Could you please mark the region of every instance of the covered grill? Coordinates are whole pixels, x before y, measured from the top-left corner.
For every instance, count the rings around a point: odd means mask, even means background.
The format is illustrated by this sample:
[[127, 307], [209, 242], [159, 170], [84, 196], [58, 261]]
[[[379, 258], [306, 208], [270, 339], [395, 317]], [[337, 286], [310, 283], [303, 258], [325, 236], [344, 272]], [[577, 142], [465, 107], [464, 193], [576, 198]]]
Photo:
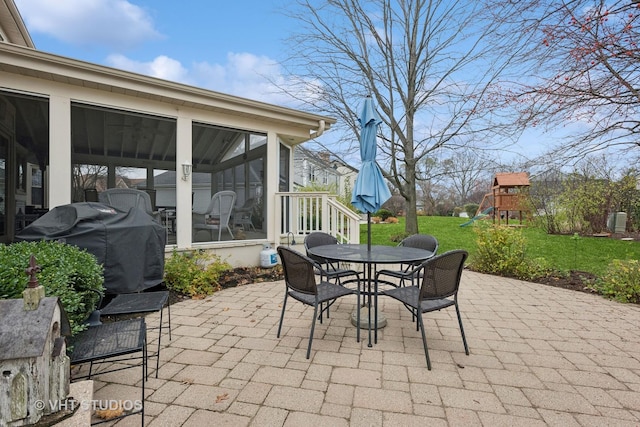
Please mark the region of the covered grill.
[[142, 210], [135, 208], [125, 212], [100, 203], [86, 202], [60, 206], [54, 208], [17, 234], [16, 241], [58, 240], [85, 249], [96, 257], [104, 267], [105, 286], [107, 294], [113, 294], [139, 292], [157, 285], [163, 281], [164, 263], [164, 249], [166, 242], [166, 230], [162, 225], [154, 221], [152, 217]]

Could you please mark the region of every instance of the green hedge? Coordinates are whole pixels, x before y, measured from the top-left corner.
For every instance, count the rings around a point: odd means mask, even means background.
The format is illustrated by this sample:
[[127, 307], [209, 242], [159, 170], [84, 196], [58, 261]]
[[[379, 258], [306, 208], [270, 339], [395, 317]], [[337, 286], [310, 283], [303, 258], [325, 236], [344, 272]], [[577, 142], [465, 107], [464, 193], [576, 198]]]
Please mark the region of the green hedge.
[[84, 323], [90, 313], [95, 309], [99, 299], [98, 293], [104, 294], [104, 282], [103, 267], [99, 265], [95, 256], [77, 247], [54, 241], [40, 241], [38, 242], [22, 242], [5, 245], [0, 245], [0, 298], [22, 298], [22, 293], [28, 282], [29, 278], [25, 271], [29, 264], [30, 255], [34, 255], [37, 264], [41, 269], [37, 276], [38, 281], [45, 289], [46, 296], [58, 296], [69, 319], [74, 334], [84, 329]]

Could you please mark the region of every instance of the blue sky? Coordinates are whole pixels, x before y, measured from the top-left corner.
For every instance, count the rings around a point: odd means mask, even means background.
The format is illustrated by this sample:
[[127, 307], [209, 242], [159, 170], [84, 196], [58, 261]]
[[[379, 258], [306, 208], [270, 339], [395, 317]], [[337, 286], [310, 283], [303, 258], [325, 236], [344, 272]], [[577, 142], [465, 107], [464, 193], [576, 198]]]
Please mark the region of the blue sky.
[[279, 61], [283, 59], [285, 48], [284, 41], [292, 24], [282, 11], [287, 0], [189, 0], [182, 2], [163, 0], [14, 0], [38, 49], [47, 52], [240, 96], [285, 106], [288, 100], [271, 86], [268, 78], [281, 81]]
[[[35, 44], [39, 50], [64, 56], [135, 72], [225, 93], [279, 105], [295, 107], [294, 103], [270, 82], [286, 85], [279, 62], [287, 57], [285, 40], [296, 23], [286, 16], [284, 8], [292, 2], [285, 0], [190, 0], [182, 2], [161, 0], [15, 0]], [[556, 142], [548, 135], [541, 137], [538, 129], [526, 133], [518, 145], [512, 147], [512, 151], [496, 157], [513, 157], [513, 151], [530, 155], [541, 151], [546, 142]], [[321, 137], [325, 144], [332, 145], [333, 132]]]

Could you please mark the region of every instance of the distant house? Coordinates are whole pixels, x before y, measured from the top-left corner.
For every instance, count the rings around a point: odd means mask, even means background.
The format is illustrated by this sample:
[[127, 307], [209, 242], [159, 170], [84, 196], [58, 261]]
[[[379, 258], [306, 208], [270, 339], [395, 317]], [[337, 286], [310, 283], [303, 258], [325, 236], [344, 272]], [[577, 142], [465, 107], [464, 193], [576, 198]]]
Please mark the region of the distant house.
[[314, 186], [319, 187], [334, 188], [338, 195], [350, 194], [358, 171], [354, 168], [346, 164], [335, 155], [329, 151], [316, 151], [310, 150], [302, 146], [296, 146], [294, 150], [294, 186], [297, 188]]
[[347, 196], [352, 193], [353, 188], [357, 175], [359, 171], [355, 168], [342, 161], [341, 159], [336, 158], [331, 160], [332, 167], [339, 173], [339, 178], [338, 191], [340, 195]]
[[[122, 186], [121, 178], [126, 178], [130, 184], [157, 193], [156, 204], [167, 207], [175, 232], [170, 238], [171, 249], [207, 249], [214, 252], [222, 251], [231, 263], [241, 265], [259, 262], [259, 254], [265, 243], [275, 244], [282, 234], [276, 192], [293, 191], [294, 147], [321, 134], [336, 122], [333, 118], [260, 102], [51, 54], [36, 49], [13, 0], [0, 0], [0, 166], [0, 184], [0, 244], [14, 241], [18, 214], [37, 208], [42, 210], [83, 200], [86, 187], [81, 177], [92, 170], [103, 170], [107, 188]], [[248, 198], [256, 199], [255, 216], [259, 229], [240, 243], [232, 240], [192, 242], [192, 207], [207, 204], [214, 192], [231, 189], [237, 194], [236, 206], [242, 206]], [[94, 190], [104, 189], [104, 185], [96, 183]]]
[[337, 186], [339, 182], [339, 174], [332, 166], [330, 160], [331, 154], [327, 151], [317, 152], [298, 145], [294, 150], [294, 164], [293, 181], [296, 188], [313, 186]]

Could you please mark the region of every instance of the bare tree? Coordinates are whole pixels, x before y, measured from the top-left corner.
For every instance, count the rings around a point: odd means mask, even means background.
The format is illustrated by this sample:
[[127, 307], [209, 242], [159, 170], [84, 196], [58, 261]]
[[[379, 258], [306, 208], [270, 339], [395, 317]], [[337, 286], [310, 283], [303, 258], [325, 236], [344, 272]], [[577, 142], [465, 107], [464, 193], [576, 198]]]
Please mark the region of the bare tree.
[[396, 217], [400, 213], [404, 212], [406, 205], [406, 201], [401, 196], [397, 195], [393, 195], [383, 204], [383, 208], [388, 210], [392, 212]]
[[99, 165], [86, 165], [74, 164], [72, 171], [73, 192], [72, 196], [72, 200], [79, 201], [84, 200], [84, 189], [95, 189], [98, 185], [99, 181], [106, 183], [107, 171], [107, 167]]
[[[498, 130], [493, 112], [486, 107], [485, 98], [492, 92], [488, 89], [511, 62], [514, 32], [504, 31], [499, 26], [505, 23], [495, 20], [487, 11], [494, 8], [494, 2], [453, 0], [369, 0], [327, 0], [323, 1], [297, 0], [297, 8], [290, 13], [300, 25], [291, 40], [291, 58], [287, 64], [295, 78], [288, 80], [288, 91], [312, 107], [336, 115], [354, 138], [343, 138], [354, 148], [359, 133], [358, 108], [366, 95], [372, 95], [383, 121], [379, 134], [380, 141], [378, 161], [385, 176], [407, 202], [406, 233], [418, 233], [416, 205], [418, 183], [430, 177], [421, 176], [418, 166], [422, 160], [445, 147], [461, 149], [481, 141], [486, 148], [492, 139], [486, 136]], [[505, 2], [501, 6], [503, 14], [513, 14], [518, 8], [518, 2]], [[492, 38], [497, 32], [504, 33], [502, 38]]]
[[519, 81], [517, 90], [507, 92], [507, 101], [520, 110], [522, 121], [528, 125], [538, 125], [556, 129], [572, 124], [578, 131], [570, 134], [561, 146], [550, 153], [565, 165], [569, 159], [574, 164], [592, 152], [637, 149], [640, 145], [640, 40], [640, 2], [632, 0], [521, 0], [521, 27], [534, 36], [527, 56], [531, 61], [530, 81]]
[[[491, 161], [471, 150], [458, 150], [440, 163], [444, 174], [446, 176], [452, 190], [456, 196], [456, 201], [458, 205], [470, 202], [480, 203], [483, 195], [487, 192], [487, 182], [491, 182]], [[480, 200], [471, 200], [472, 195], [479, 196]]]

